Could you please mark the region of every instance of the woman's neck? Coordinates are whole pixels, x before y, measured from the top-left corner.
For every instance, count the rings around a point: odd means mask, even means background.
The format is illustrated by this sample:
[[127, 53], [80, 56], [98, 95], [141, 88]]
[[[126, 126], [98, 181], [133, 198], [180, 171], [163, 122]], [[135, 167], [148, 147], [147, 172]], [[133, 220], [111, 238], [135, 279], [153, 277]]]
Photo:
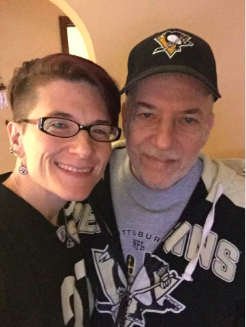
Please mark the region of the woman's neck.
[[41, 187], [41, 186], [31, 179], [29, 175], [25, 175], [23, 176], [19, 174], [19, 172], [14, 171], [9, 177], [3, 184], [4, 185], [32, 206], [38, 211], [53, 225], [57, 225], [57, 221], [58, 215], [62, 207], [65, 205], [66, 201], [60, 198], [56, 195], [48, 191]]

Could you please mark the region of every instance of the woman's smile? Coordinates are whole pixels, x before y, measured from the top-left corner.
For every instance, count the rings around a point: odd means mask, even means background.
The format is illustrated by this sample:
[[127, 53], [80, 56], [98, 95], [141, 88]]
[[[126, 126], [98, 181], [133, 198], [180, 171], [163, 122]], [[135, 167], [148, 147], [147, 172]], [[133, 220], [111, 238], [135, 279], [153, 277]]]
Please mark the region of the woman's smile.
[[57, 163], [57, 166], [63, 170], [76, 173], [88, 173], [93, 172], [91, 171], [95, 168], [91, 167], [77, 167], [70, 165], [61, 163]]

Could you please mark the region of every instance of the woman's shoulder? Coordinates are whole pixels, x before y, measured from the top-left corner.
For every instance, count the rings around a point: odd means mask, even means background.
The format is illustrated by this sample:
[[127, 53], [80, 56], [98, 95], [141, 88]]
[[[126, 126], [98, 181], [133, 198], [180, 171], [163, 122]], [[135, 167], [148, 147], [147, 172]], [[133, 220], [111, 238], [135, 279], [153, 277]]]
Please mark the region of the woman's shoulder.
[[2, 183], [10, 176], [12, 172], [6, 172], [8, 173], [0, 174], [0, 183]]

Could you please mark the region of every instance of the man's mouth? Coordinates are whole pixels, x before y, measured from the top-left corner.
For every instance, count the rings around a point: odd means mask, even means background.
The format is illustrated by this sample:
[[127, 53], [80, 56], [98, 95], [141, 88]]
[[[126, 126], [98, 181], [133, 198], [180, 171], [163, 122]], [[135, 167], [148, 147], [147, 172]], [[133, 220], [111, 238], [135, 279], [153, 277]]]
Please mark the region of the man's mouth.
[[148, 159], [161, 163], [165, 164], [168, 163], [174, 162], [178, 160], [178, 158], [176, 157], [160, 157], [150, 156], [146, 154], [145, 153], [145, 157]]
[[67, 165], [68, 164], [57, 163], [58, 167], [64, 170], [76, 173], [87, 173], [91, 172], [93, 168], [91, 167], [78, 167]]

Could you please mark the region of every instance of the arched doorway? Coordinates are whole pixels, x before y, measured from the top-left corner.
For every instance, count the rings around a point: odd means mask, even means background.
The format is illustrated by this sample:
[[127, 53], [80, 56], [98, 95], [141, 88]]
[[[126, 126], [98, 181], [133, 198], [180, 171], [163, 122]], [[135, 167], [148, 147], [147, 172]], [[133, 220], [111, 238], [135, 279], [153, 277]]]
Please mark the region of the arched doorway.
[[96, 62], [95, 54], [93, 44], [89, 33], [85, 25], [81, 19], [71, 6], [64, 0], [48, 0], [51, 2], [64, 12], [65, 15], [69, 17], [69, 18], [77, 28], [83, 37], [87, 50], [88, 54], [88, 58], [92, 61]]

